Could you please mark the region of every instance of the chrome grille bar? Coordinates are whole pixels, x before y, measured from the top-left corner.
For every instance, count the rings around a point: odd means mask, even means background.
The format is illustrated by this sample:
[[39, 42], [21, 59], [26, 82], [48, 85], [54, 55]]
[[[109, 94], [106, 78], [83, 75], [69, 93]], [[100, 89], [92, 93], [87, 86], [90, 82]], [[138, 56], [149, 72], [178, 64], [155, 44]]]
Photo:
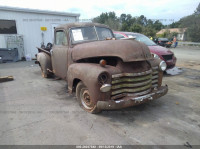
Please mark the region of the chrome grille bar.
[[137, 73], [125, 73], [112, 75], [112, 78], [127, 77], [132, 77], [145, 75], [153, 73], [152, 72], [152, 70], [148, 70], [148, 71]]
[[114, 80], [112, 80], [112, 84], [115, 84], [125, 82], [131, 82], [129, 83], [134, 82], [141, 81], [151, 79], [152, 77], [152, 75], [150, 74], [146, 76], [137, 77], [129, 78], [125, 77], [127, 78], [118, 78]]
[[138, 73], [126, 73], [116, 74], [112, 75], [112, 80], [111, 95], [111, 99], [115, 100], [126, 96], [141, 96], [147, 94], [151, 92], [151, 88], [157, 87], [158, 85], [158, 66], [154, 67], [152, 67], [152, 69], [142, 72]]
[[133, 83], [129, 84], [126, 83], [114, 85], [110, 88], [114, 90], [119, 88], [123, 88], [130, 87], [128, 88], [133, 87], [137, 87], [149, 84], [151, 83], [151, 80], [149, 80], [142, 82], [138, 83], [134, 83], [133, 85]]
[[132, 93], [142, 91], [151, 87], [151, 84], [148, 84], [148, 85], [136, 88], [123, 88], [119, 90], [112, 91], [111, 95], [117, 95], [115, 94], [125, 93], [123, 92], [128, 93]]

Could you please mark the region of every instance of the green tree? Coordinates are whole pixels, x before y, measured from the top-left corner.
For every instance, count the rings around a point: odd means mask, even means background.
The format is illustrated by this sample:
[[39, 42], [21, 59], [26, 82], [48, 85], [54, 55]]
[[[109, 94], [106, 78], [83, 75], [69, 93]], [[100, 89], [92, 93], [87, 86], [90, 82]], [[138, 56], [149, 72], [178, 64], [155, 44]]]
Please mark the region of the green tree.
[[192, 15], [189, 15], [180, 19], [180, 20], [169, 25], [172, 29], [174, 27], [181, 28], [187, 28], [185, 35], [186, 33], [186, 39], [194, 42], [200, 42], [200, 2], [196, 9]]
[[128, 31], [130, 27], [127, 23], [123, 23], [120, 30], [123, 31]]
[[123, 14], [120, 15], [120, 22], [122, 23], [126, 22], [127, 16], [127, 15], [123, 13]]
[[164, 27], [162, 23], [158, 20], [156, 20], [153, 25], [153, 28], [158, 31], [162, 29]]
[[148, 19], [147, 22], [147, 27], [149, 27], [153, 28], [153, 21], [150, 19]]
[[122, 25], [121, 28], [122, 31], [127, 31], [131, 28], [129, 27], [136, 22], [136, 19], [134, 18], [129, 14], [125, 15], [127, 14], [121, 14], [120, 19], [119, 19]]
[[119, 20], [115, 19], [117, 20], [110, 18], [108, 18], [105, 22], [104, 24], [108, 25], [111, 29], [115, 30], [119, 30], [121, 26], [120, 27]]
[[115, 12], [107, 12], [109, 13], [105, 12], [107, 13], [102, 13], [101, 15], [96, 17], [92, 19], [92, 22], [104, 24], [108, 25], [109, 27], [115, 30], [119, 30], [120, 28], [120, 24], [119, 19], [116, 15]]
[[200, 2], [198, 6], [199, 7], [197, 7], [195, 12], [194, 13], [194, 14], [199, 15], [200, 13]]
[[132, 24], [129, 30], [129, 31], [134, 32], [141, 33], [142, 31], [142, 26], [139, 24], [133, 24], [133, 26]]
[[144, 27], [142, 31], [143, 34], [149, 37], [149, 36], [154, 37], [155, 37], [156, 33], [156, 30], [150, 27]]
[[179, 28], [180, 24], [180, 22], [174, 22], [168, 26], [171, 28]]
[[186, 33], [187, 35], [188, 40], [195, 42], [200, 42], [200, 25], [194, 24], [188, 28]]
[[115, 13], [116, 12], [104, 12], [106, 13], [102, 13], [98, 16], [96, 17], [91, 21], [107, 25], [114, 30], [117, 30], [135, 32], [142, 33], [148, 36], [155, 36], [155, 33], [164, 27], [162, 23], [157, 20], [155, 22], [150, 19], [148, 19], [143, 15], [142, 15], [138, 17], [132, 17], [132, 15], [130, 14], [126, 14], [124, 13], [119, 16], [121, 17], [117, 17]]
[[143, 15], [141, 15], [141, 16], [137, 18], [137, 24], [139, 24], [143, 26], [146, 26], [147, 24], [147, 20], [145, 16]]

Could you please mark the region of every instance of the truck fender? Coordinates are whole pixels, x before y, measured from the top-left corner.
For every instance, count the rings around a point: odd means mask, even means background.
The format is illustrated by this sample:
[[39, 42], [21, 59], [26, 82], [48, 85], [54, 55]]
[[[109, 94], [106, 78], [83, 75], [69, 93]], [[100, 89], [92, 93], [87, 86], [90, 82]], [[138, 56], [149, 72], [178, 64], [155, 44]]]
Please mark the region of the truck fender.
[[[110, 93], [103, 93], [100, 91], [100, 87], [103, 85], [99, 83], [98, 78], [101, 73], [107, 72], [110, 77], [113, 72], [115, 73], [116, 71], [114, 67], [112, 66], [102, 67], [98, 64], [86, 63], [77, 63], [75, 64], [71, 64], [68, 69], [67, 76], [68, 87], [69, 93], [71, 93], [76, 90], [75, 87], [74, 83], [76, 84], [79, 82], [77, 81], [82, 81], [87, 88], [88, 88], [91, 98], [94, 102], [95, 103], [99, 100], [105, 99], [105, 96], [108, 97], [109, 97]], [[111, 78], [112, 77], [108, 78], [108, 82], [111, 82]], [[102, 98], [103, 96], [104, 98]]]
[[42, 73], [47, 74], [45, 75], [49, 75], [51, 73], [48, 71], [52, 71], [52, 66], [51, 59], [50, 55], [47, 54], [43, 52], [41, 52], [37, 54], [37, 60], [41, 68]]

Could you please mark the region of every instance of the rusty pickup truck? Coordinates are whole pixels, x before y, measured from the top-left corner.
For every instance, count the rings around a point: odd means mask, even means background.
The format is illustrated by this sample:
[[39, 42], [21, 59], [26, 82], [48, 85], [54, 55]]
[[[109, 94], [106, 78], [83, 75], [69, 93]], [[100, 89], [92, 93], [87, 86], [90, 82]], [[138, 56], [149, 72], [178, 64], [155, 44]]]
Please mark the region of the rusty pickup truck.
[[167, 85], [162, 85], [163, 72], [166, 68], [166, 63], [159, 59], [153, 57], [146, 45], [133, 39], [120, 40], [116, 40], [112, 31], [108, 26], [96, 23], [69, 23], [55, 28], [54, 35], [54, 43], [52, 49], [48, 51], [42, 48], [38, 48], [39, 53], [36, 55], [37, 59], [36, 63], [41, 67], [42, 77], [48, 77], [52, 74], [67, 81], [68, 89], [69, 93], [76, 93], [77, 99], [83, 109], [91, 113], [97, 113], [103, 110], [118, 109], [132, 106], [156, 99], [166, 94], [168, 91]]

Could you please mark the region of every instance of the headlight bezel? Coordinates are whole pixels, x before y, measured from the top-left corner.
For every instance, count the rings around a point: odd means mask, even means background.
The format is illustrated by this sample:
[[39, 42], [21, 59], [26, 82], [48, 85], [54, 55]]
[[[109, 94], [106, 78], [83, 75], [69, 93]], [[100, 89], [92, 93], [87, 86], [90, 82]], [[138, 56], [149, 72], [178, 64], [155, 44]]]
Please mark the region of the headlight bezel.
[[103, 85], [103, 84], [107, 83], [107, 82], [109, 78], [109, 74], [106, 72], [101, 72], [103, 73], [99, 74], [98, 79], [99, 84]]

